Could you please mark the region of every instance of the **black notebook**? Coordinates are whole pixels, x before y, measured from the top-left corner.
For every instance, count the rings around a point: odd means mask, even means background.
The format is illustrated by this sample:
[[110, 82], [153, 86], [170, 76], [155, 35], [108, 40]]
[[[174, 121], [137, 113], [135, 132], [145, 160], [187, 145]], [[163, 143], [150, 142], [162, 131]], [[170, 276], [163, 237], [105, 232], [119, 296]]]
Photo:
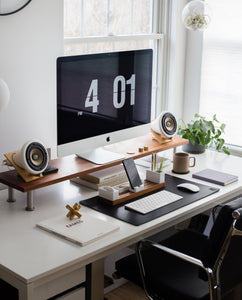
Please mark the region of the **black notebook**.
[[217, 184], [224, 186], [229, 184], [238, 180], [238, 176], [223, 172], [211, 169], [205, 169], [201, 171], [193, 174], [192, 177], [195, 178], [203, 180], [209, 182]]

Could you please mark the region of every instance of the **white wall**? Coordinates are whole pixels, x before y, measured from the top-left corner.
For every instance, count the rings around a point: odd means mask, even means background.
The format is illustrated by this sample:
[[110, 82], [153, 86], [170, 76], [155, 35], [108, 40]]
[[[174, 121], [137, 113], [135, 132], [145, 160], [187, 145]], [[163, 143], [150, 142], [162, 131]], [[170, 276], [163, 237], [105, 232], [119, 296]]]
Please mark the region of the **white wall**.
[[[0, 113], [0, 163], [5, 158], [3, 154], [20, 149], [23, 144], [30, 139], [39, 140], [47, 147], [52, 147], [52, 153], [56, 154], [56, 58], [62, 54], [63, 48], [63, 0], [32, 0], [30, 4], [21, 11], [15, 14], [7, 16], [0, 16], [0, 78], [3, 78], [9, 86], [11, 97], [9, 105]], [[0, 172], [8, 169], [0, 164]]]

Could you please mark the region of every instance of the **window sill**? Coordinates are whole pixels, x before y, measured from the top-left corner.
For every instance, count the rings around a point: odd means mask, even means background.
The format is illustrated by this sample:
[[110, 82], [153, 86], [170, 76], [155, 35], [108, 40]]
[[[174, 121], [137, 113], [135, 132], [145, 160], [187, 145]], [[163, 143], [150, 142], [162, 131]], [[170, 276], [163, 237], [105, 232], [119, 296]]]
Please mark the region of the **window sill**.
[[234, 145], [229, 144], [227, 145], [230, 151], [231, 155], [242, 157], [242, 147]]
[[118, 35], [98, 36], [78, 37], [66, 37], [64, 38], [64, 42], [65, 44], [76, 43], [98, 42], [117, 41], [138, 40], [159, 40], [164, 38], [164, 34], [158, 34], [153, 33], [149, 34], [144, 34], [124, 35]]

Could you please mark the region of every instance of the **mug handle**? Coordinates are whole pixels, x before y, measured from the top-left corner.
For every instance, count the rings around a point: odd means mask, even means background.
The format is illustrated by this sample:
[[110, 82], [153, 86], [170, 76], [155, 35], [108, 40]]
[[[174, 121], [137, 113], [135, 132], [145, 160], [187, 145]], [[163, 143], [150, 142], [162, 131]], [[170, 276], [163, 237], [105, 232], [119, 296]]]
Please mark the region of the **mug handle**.
[[196, 163], [196, 158], [191, 156], [190, 158], [189, 156], [189, 162], [192, 158], [193, 160], [193, 164], [188, 166], [190, 167], [194, 167]]

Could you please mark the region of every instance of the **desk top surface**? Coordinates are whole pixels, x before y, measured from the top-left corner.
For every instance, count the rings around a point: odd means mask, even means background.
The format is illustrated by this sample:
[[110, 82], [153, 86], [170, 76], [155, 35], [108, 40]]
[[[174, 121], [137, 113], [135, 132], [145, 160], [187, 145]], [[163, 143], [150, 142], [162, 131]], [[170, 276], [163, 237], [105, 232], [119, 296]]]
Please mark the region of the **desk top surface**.
[[[82, 266], [104, 257], [109, 254], [169, 227], [194, 215], [242, 193], [242, 159], [234, 156], [227, 156], [223, 154], [212, 151], [207, 151], [203, 154], [197, 155], [197, 164], [195, 168], [191, 168], [189, 174], [179, 176], [179, 177], [201, 183], [201, 181], [192, 178], [193, 173], [206, 168], [211, 168], [239, 176], [239, 180], [236, 182], [224, 187], [208, 183], [208, 185], [215, 187], [219, 187], [220, 191], [203, 199], [139, 226], [134, 226], [95, 211], [86, 207], [81, 208], [81, 214], [90, 214], [107, 221], [118, 225], [121, 229], [103, 238], [86, 246], [82, 247], [35, 227], [37, 222], [67, 213], [66, 204], [74, 205], [74, 203], [97, 195], [96, 191], [75, 185], [68, 181], [53, 185], [34, 191], [35, 203], [35, 211], [29, 212], [25, 211], [26, 194], [18, 191], [15, 192], [16, 203], [7, 203], [8, 190], [4, 190], [0, 192], [0, 234], [1, 238], [0, 257], [0, 271], [2, 269], [26, 283], [30, 283], [56, 271], [68, 266], [72, 267], [77, 263]], [[165, 168], [165, 172], [172, 175], [171, 170], [172, 166]]]

